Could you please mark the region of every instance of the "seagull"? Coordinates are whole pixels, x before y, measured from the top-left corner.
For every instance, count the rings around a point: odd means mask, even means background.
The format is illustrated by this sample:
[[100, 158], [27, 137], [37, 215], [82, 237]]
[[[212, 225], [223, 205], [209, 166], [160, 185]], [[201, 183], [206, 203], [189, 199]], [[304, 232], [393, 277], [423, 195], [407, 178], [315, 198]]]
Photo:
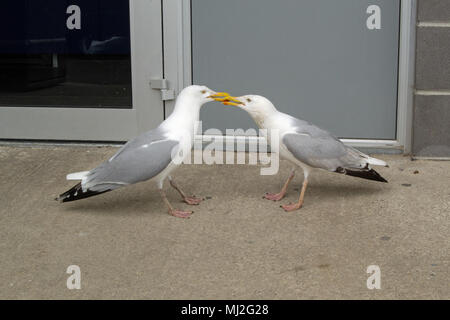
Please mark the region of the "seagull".
[[171, 186], [178, 191], [184, 202], [190, 205], [197, 205], [203, 200], [194, 196], [187, 196], [175, 182], [170, 174], [184, 158], [188, 156], [193, 144], [195, 125], [199, 118], [199, 112], [202, 105], [222, 96], [230, 96], [226, 93], [214, 91], [205, 86], [192, 85], [183, 89], [178, 96], [173, 113], [156, 128], [142, 134], [128, 142], [109, 159], [90, 171], [78, 172], [67, 175], [67, 180], [80, 180], [82, 181], [55, 199], [61, 202], [73, 201], [97, 195], [128, 185], [151, 179], [155, 181], [164, 202], [168, 209], [169, 214], [182, 218], [189, 218], [193, 212], [174, 209], [169, 202], [163, 189], [163, 183], [167, 177]]
[[302, 168], [304, 175], [303, 185], [297, 202], [280, 206], [288, 212], [302, 208], [310, 171], [316, 168], [323, 169], [328, 171], [381, 182], [388, 182], [369, 165], [388, 166], [386, 162], [369, 156], [351, 147], [347, 146], [330, 133], [308, 122], [278, 111], [274, 105], [267, 98], [257, 95], [247, 95], [239, 97], [215, 97], [214, 99], [226, 105], [233, 105], [247, 111], [261, 129], [268, 129], [263, 134], [270, 143], [273, 130], [277, 130], [279, 139], [279, 150], [281, 157], [291, 162], [294, 166], [287, 180], [279, 193], [266, 193], [263, 198], [274, 201], [279, 201], [284, 198], [289, 184], [293, 178], [297, 168]]

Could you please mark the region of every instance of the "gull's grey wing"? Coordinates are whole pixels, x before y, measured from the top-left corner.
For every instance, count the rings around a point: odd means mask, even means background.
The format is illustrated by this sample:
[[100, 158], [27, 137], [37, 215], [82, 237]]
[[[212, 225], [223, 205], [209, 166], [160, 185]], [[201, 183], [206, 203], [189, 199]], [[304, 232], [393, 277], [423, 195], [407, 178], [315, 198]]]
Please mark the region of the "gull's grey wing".
[[154, 129], [139, 136], [125, 144], [116, 154], [96, 168], [89, 172], [84, 183], [84, 188], [96, 191], [100, 191], [138, 182], [147, 180], [157, 175], [168, 166], [172, 159], [172, 152], [174, 148], [178, 148], [179, 142], [175, 140], [171, 140], [166, 138], [160, 129]]
[[292, 124], [295, 128], [295, 132], [285, 134], [282, 139], [283, 143], [296, 159], [312, 167], [325, 169], [331, 171], [335, 171], [339, 168], [352, 168], [357, 169], [364, 168], [366, 164], [362, 153], [350, 147], [345, 146], [341, 141], [326, 131], [305, 121], [297, 119], [292, 117]]

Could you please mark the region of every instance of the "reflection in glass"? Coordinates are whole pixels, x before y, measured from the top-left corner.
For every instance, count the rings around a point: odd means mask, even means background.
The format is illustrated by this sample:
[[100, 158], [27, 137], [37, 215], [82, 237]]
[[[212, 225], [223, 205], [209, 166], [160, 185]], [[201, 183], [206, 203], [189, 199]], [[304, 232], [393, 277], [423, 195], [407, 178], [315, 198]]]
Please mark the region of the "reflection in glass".
[[69, 1], [55, 0], [3, 0], [0, 4], [0, 106], [66, 107], [123, 108], [132, 108], [131, 81], [129, 0], [73, 0]]

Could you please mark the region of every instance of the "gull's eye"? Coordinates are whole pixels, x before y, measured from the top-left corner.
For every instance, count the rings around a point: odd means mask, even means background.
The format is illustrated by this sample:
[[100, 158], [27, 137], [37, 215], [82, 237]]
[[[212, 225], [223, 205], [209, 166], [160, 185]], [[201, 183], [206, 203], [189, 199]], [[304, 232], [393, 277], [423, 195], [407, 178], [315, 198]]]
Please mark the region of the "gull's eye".
[[204, 94], [206, 93], [206, 90], [202, 90], [201, 93]]
[[253, 101], [249, 98], [247, 98], [247, 101], [249, 102]]

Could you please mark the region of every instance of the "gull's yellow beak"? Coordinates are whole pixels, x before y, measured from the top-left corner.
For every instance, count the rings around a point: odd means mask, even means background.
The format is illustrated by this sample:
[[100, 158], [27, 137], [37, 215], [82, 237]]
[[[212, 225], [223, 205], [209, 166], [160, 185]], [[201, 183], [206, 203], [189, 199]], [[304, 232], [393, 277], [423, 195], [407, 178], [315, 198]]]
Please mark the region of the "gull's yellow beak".
[[208, 98], [212, 98], [214, 99], [216, 98], [229, 96], [229, 93], [225, 92], [217, 92], [213, 94], [208, 97]]
[[221, 102], [225, 105], [228, 105], [239, 106], [240, 104], [244, 104], [237, 98], [229, 95], [231, 94], [224, 92], [219, 92], [215, 94], [208, 97], [213, 99], [216, 101]]

